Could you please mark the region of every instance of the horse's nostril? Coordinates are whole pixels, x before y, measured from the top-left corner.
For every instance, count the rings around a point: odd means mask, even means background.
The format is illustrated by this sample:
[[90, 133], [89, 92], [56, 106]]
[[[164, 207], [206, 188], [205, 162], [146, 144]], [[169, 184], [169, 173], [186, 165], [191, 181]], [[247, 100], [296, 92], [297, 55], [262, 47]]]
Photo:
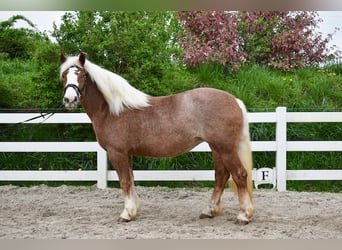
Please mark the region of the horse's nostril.
[[78, 97], [76, 96], [72, 97], [71, 98], [69, 97], [64, 97], [63, 99], [65, 104], [66, 103], [74, 103], [78, 102]]

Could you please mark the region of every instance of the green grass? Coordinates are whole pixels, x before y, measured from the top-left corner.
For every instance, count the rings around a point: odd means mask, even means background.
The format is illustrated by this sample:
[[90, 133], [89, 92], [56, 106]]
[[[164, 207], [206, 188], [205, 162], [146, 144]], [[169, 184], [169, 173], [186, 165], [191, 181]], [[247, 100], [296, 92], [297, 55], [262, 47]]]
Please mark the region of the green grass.
[[71, 170], [75, 171], [80, 169], [85, 171], [90, 170], [96, 170], [96, 154], [94, 153], [33, 153], [0, 153], [0, 157], [3, 164], [0, 170], [30, 170], [35, 171], [42, 170], [46, 171], [57, 170]]
[[282, 72], [253, 64], [244, 67], [234, 75], [227, 74], [220, 66], [214, 65], [208, 66], [204, 65], [191, 71], [196, 78], [199, 86], [212, 87], [228, 91], [244, 101], [246, 105], [250, 110], [265, 109], [274, 109], [278, 106], [285, 106], [289, 109], [298, 110], [313, 110], [317, 111], [328, 110], [341, 110], [342, 104], [342, 96], [341, 73], [342, 65], [329, 66], [321, 69], [311, 68], [300, 69], [293, 72]]
[[[220, 89], [230, 92], [244, 101], [250, 112], [261, 112], [274, 111], [277, 106], [286, 106], [289, 111], [342, 111], [342, 64], [330, 64], [323, 68], [310, 68], [302, 69], [292, 72], [282, 72], [254, 64], [243, 67], [239, 72], [230, 75], [227, 70], [217, 65], [203, 65], [195, 69], [175, 68], [171, 70], [165, 70], [161, 79], [156, 78], [146, 79], [143, 91], [155, 95], [166, 95], [179, 92], [198, 87], [211, 87]], [[7, 60], [0, 60], [0, 108], [9, 108], [24, 109], [40, 107], [36, 97], [35, 86], [36, 73], [31, 61]], [[16, 170], [25, 169], [36, 170], [40, 168], [44, 170], [76, 170], [80, 167], [84, 170], [94, 170], [96, 165], [96, 157], [94, 153], [0, 153], [0, 169], [7, 169]], [[0, 125], [0, 141], [95, 141], [95, 136], [90, 125], [66, 125], [60, 124], [38, 125]], [[167, 169], [176, 170], [201, 170], [212, 169], [211, 153], [188, 153], [177, 157], [162, 159], [134, 158], [134, 168], [138, 170], [146, 169], [161, 170]], [[289, 152], [287, 157], [288, 163], [288, 169], [342, 169], [342, 152]], [[316, 123], [310, 124], [294, 123], [288, 125], [288, 140], [296, 141], [317, 140], [333, 140], [342, 141], [342, 123]], [[288, 190], [307, 191], [319, 191], [342, 192], [341, 181], [288, 181]], [[275, 140], [275, 124], [251, 124], [250, 128], [252, 140], [257, 141]], [[275, 152], [253, 152], [254, 168], [275, 167]], [[190, 186], [205, 186], [212, 187], [213, 182], [138, 182], [139, 185], [163, 185], [171, 187]], [[109, 185], [115, 186], [119, 185], [114, 182]], [[62, 90], [55, 95], [61, 95]], [[48, 185], [57, 185], [55, 182]]]

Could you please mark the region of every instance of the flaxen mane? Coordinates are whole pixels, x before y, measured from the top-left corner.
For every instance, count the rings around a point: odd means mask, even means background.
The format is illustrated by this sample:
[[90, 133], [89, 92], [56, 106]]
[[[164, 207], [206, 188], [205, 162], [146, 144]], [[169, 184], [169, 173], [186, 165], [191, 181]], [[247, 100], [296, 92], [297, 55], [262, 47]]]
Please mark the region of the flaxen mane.
[[[84, 65], [84, 69], [88, 72], [90, 76], [100, 90], [109, 106], [110, 111], [112, 114], [119, 115], [121, 111], [123, 111], [124, 107], [135, 109], [141, 109], [145, 107], [149, 106], [149, 96], [130, 85], [125, 79], [120, 76], [101, 67], [94, 64], [88, 60], [86, 60]], [[73, 65], [81, 66], [77, 56], [74, 57], [69, 57], [61, 67], [60, 74]]]

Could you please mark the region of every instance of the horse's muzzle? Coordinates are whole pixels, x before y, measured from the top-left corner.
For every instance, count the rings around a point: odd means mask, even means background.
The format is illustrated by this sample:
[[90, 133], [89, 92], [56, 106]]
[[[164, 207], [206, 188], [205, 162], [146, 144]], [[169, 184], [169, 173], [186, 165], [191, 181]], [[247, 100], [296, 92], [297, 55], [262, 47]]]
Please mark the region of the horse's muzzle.
[[78, 98], [79, 97], [75, 96], [72, 98], [68, 97], [64, 97], [63, 100], [64, 107], [68, 109], [74, 109], [78, 107]]

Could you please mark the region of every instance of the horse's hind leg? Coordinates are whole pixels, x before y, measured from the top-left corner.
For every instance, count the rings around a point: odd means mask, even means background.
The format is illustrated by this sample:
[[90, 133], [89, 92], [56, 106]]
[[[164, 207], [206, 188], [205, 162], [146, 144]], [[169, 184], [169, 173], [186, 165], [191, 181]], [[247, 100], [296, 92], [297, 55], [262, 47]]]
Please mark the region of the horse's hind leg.
[[208, 207], [204, 210], [203, 210], [200, 216], [201, 219], [206, 218], [213, 218], [213, 217], [221, 214], [222, 210], [221, 201], [221, 197], [224, 190], [225, 185], [230, 175], [226, 168], [225, 168], [221, 158], [219, 154], [215, 151], [212, 148], [212, 153], [213, 161], [215, 168], [215, 185]]
[[111, 160], [115, 168], [119, 178], [121, 188], [123, 192], [124, 200], [124, 208], [118, 219], [119, 222], [128, 222], [136, 219], [137, 214], [140, 207], [139, 200], [134, 188], [134, 181], [132, 165], [131, 159], [128, 155], [122, 154], [115, 152], [108, 152]]
[[254, 208], [253, 204], [252, 199], [248, 190], [247, 183], [247, 175], [248, 175], [247, 171], [242, 164], [239, 157], [237, 153], [235, 153], [223, 157], [226, 166], [231, 174], [234, 181], [237, 187], [238, 191], [238, 195], [240, 207], [240, 211], [237, 217], [237, 224], [248, 224], [254, 213]]

